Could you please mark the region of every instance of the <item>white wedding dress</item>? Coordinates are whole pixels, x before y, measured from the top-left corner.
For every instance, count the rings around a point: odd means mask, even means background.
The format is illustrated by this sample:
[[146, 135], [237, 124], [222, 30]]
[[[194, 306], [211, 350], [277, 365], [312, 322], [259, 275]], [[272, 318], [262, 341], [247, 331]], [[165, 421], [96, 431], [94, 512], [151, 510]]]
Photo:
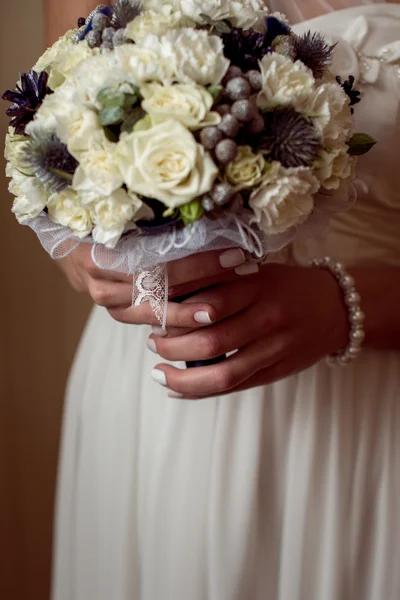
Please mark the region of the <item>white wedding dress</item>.
[[[115, 323], [104, 309], [95, 308], [78, 352], [67, 396], [58, 493], [53, 600], [400, 600], [400, 352], [365, 350], [359, 359], [346, 369], [329, 369], [324, 362], [275, 384], [216, 399], [193, 402], [168, 398], [165, 390], [151, 380], [150, 373], [158, 359], [145, 348], [149, 329]], [[359, 161], [357, 206], [334, 219], [327, 235], [294, 246], [293, 255], [301, 264], [313, 256], [329, 255], [349, 265], [400, 265], [400, 4], [370, 4], [358, 7], [346, 1], [347, 8], [299, 25], [296, 30], [321, 29], [333, 38], [341, 37], [336, 68], [345, 75], [354, 73], [365, 96], [356, 111], [358, 127], [380, 140], [373, 151]], [[317, 2], [293, 0], [272, 3], [293, 18], [310, 17]], [[326, 0], [319, 0], [327, 12], [331, 8]]]

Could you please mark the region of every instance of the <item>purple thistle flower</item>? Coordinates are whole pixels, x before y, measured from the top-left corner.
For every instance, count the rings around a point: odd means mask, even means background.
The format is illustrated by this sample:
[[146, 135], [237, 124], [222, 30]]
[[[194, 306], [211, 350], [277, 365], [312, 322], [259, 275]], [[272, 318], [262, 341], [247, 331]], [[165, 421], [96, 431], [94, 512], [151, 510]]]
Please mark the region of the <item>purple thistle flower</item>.
[[6, 111], [7, 116], [11, 117], [10, 125], [15, 128], [16, 134], [25, 134], [25, 129], [28, 123], [32, 121], [45, 96], [54, 92], [47, 86], [48, 78], [47, 72], [36, 73], [33, 69], [29, 73], [21, 75], [21, 84], [16, 86], [16, 91], [8, 90], [2, 95], [2, 99], [13, 104]]
[[288, 168], [292, 167], [307, 166], [314, 160], [320, 147], [320, 141], [313, 124], [299, 113], [292, 109], [283, 109], [265, 113], [264, 118], [265, 128], [259, 139], [258, 145], [260, 149], [267, 151], [271, 159], [279, 161], [283, 166]]
[[312, 71], [315, 78], [317, 79], [321, 78], [332, 60], [332, 55], [336, 44], [332, 45], [328, 44], [320, 33], [311, 33], [310, 31], [300, 36], [294, 36], [294, 60], [300, 60], [304, 64]]

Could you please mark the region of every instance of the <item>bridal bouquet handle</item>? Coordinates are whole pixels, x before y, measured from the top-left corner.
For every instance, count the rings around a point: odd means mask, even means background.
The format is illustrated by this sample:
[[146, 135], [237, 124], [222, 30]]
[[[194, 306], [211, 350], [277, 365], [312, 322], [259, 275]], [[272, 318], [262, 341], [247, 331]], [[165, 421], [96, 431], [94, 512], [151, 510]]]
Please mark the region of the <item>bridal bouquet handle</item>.
[[350, 74], [345, 82], [329, 71], [335, 49], [317, 31], [296, 36], [283, 14], [270, 14], [261, 2], [247, 0], [218, 2], [201, 14], [197, 0], [182, 3], [180, 8], [161, 2], [156, 6], [149, 0], [118, 0], [114, 7], [100, 5], [86, 18], [79, 18], [78, 25], [47, 50], [30, 72], [21, 75], [15, 90], [7, 90], [2, 97], [12, 105], [6, 111], [11, 120], [6, 142], [7, 173], [11, 192], [16, 197], [12, 209], [20, 223], [30, 226], [53, 258], [61, 258], [82, 243], [92, 243], [92, 258], [99, 267], [134, 275], [133, 303], [150, 302], [162, 327], [166, 324], [168, 292], [167, 263], [201, 252], [239, 247], [257, 260], [278, 251], [298, 237], [318, 234], [335, 212], [348, 209], [356, 199], [352, 183], [357, 156], [368, 151], [375, 142], [367, 134], [354, 132], [353, 111], [361, 97]]

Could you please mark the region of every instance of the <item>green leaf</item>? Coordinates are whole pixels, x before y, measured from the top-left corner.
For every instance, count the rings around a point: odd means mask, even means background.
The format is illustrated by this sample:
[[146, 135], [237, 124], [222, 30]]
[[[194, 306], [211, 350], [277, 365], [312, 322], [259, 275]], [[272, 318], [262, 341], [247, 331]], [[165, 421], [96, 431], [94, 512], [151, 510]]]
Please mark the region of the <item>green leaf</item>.
[[376, 144], [376, 140], [367, 134], [359, 133], [355, 133], [349, 141], [348, 144], [349, 148], [348, 151], [349, 155], [358, 156], [365, 154], [370, 151], [375, 144]]
[[105, 88], [100, 91], [97, 97], [97, 100], [102, 107], [119, 107], [123, 106], [125, 99], [125, 95], [123, 92], [119, 92], [112, 88]]
[[203, 216], [205, 212], [203, 207], [201, 204], [200, 200], [194, 200], [180, 207], [179, 212], [180, 212], [180, 216], [185, 225], [186, 226], [198, 220]]
[[100, 122], [102, 126], [115, 125], [123, 122], [125, 117], [125, 113], [122, 107], [116, 106], [109, 107], [105, 106], [100, 111], [99, 116]]
[[129, 109], [135, 105], [138, 101], [138, 96], [135, 94], [124, 94], [124, 100], [122, 106], [123, 108], [128, 109]]
[[231, 24], [227, 21], [217, 21], [215, 22], [214, 23], [214, 27], [217, 33], [221, 35], [225, 34], [229, 34], [232, 32], [232, 28]]
[[207, 89], [208, 92], [212, 95], [214, 100], [214, 105], [218, 102], [221, 97], [223, 90], [223, 86], [218, 85], [214, 84], [215, 85], [210, 85]]
[[129, 113], [122, 124], [121, 131], [128, 133], [132, 132], [137, 123], [144, 118], [146, 114], [144, 110], [140, 107], [136, 107]]
[[203, 13], [200, 13], [200, 18], [207, 24], [211, 26], [213, 26], [214, 23], [212, 19], [207, 15]]
[[73, 175], [60, 170], [55, 168], [48, 168], [49, 172], [61, 178], [71, 182], [73, 181]]
[[142, 131], [150, 129], [152, 126], [152, 121], [150, 115], [146, 114], [146, 116], [145, 116], [136, 123], [133, 128], [134, 131]]

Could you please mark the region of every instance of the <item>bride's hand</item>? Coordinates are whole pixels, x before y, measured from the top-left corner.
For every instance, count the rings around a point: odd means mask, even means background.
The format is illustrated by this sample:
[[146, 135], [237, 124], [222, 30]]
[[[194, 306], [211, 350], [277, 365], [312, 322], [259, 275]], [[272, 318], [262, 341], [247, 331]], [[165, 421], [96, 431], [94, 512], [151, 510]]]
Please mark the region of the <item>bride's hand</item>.
[[[125, 324], [146, 324], [156, 326], [160, 325], [148, 302], [136, 307], [132, 307], [132, 295], [133, 277], [99, 268], [93, 263], [91, 256], [92, 247], [88, 244], [82, 244], [65, 258], [58, 261], [73, 288], [79, 292], [87, 292], [97, 305], [105, 307], [114, 319]], [[186, 259], [172, 262], [168, 266], [170, 290], [170, 297], [175, 297], [231, 279], [234, 275], [234, 268], [245, 263], [245, 256], [242, 250], [233, 249], [223, 252], [213, 252], [195, 255]], [[218, 318], [215, 308], [206, 301], [191, 299], [179, 305], [171, 301], [168, 305], [167, 327], [194, 328], [203, 327]], [[220, 316], [227, 316], [233, 313], [223, 312]]]
[[239, 349], [221, 364], [182, 370], [163, 364], [158, 365], [153, 375], [156, 380], [170, 389], [172, 397], [197, 398], [213, 396], [267, 384], [308, 367], [326, 355], [343, 349], [347, 345], [348, 329], [347, 313], [338, 284], [330, 273], [319, 269], [271, 264], [262, 267], [259, 273], [205, 290], [194, 297], [192, 301], [210, 303], [219, 315], [228, 314], [232, 315], [205, 328], [182, 335], [176, 329], [165, 338], [152, 335], [149, 339], [149, 348], [158, 353], [161, 357], [170, 361], [192, 361], [210, 359]]

